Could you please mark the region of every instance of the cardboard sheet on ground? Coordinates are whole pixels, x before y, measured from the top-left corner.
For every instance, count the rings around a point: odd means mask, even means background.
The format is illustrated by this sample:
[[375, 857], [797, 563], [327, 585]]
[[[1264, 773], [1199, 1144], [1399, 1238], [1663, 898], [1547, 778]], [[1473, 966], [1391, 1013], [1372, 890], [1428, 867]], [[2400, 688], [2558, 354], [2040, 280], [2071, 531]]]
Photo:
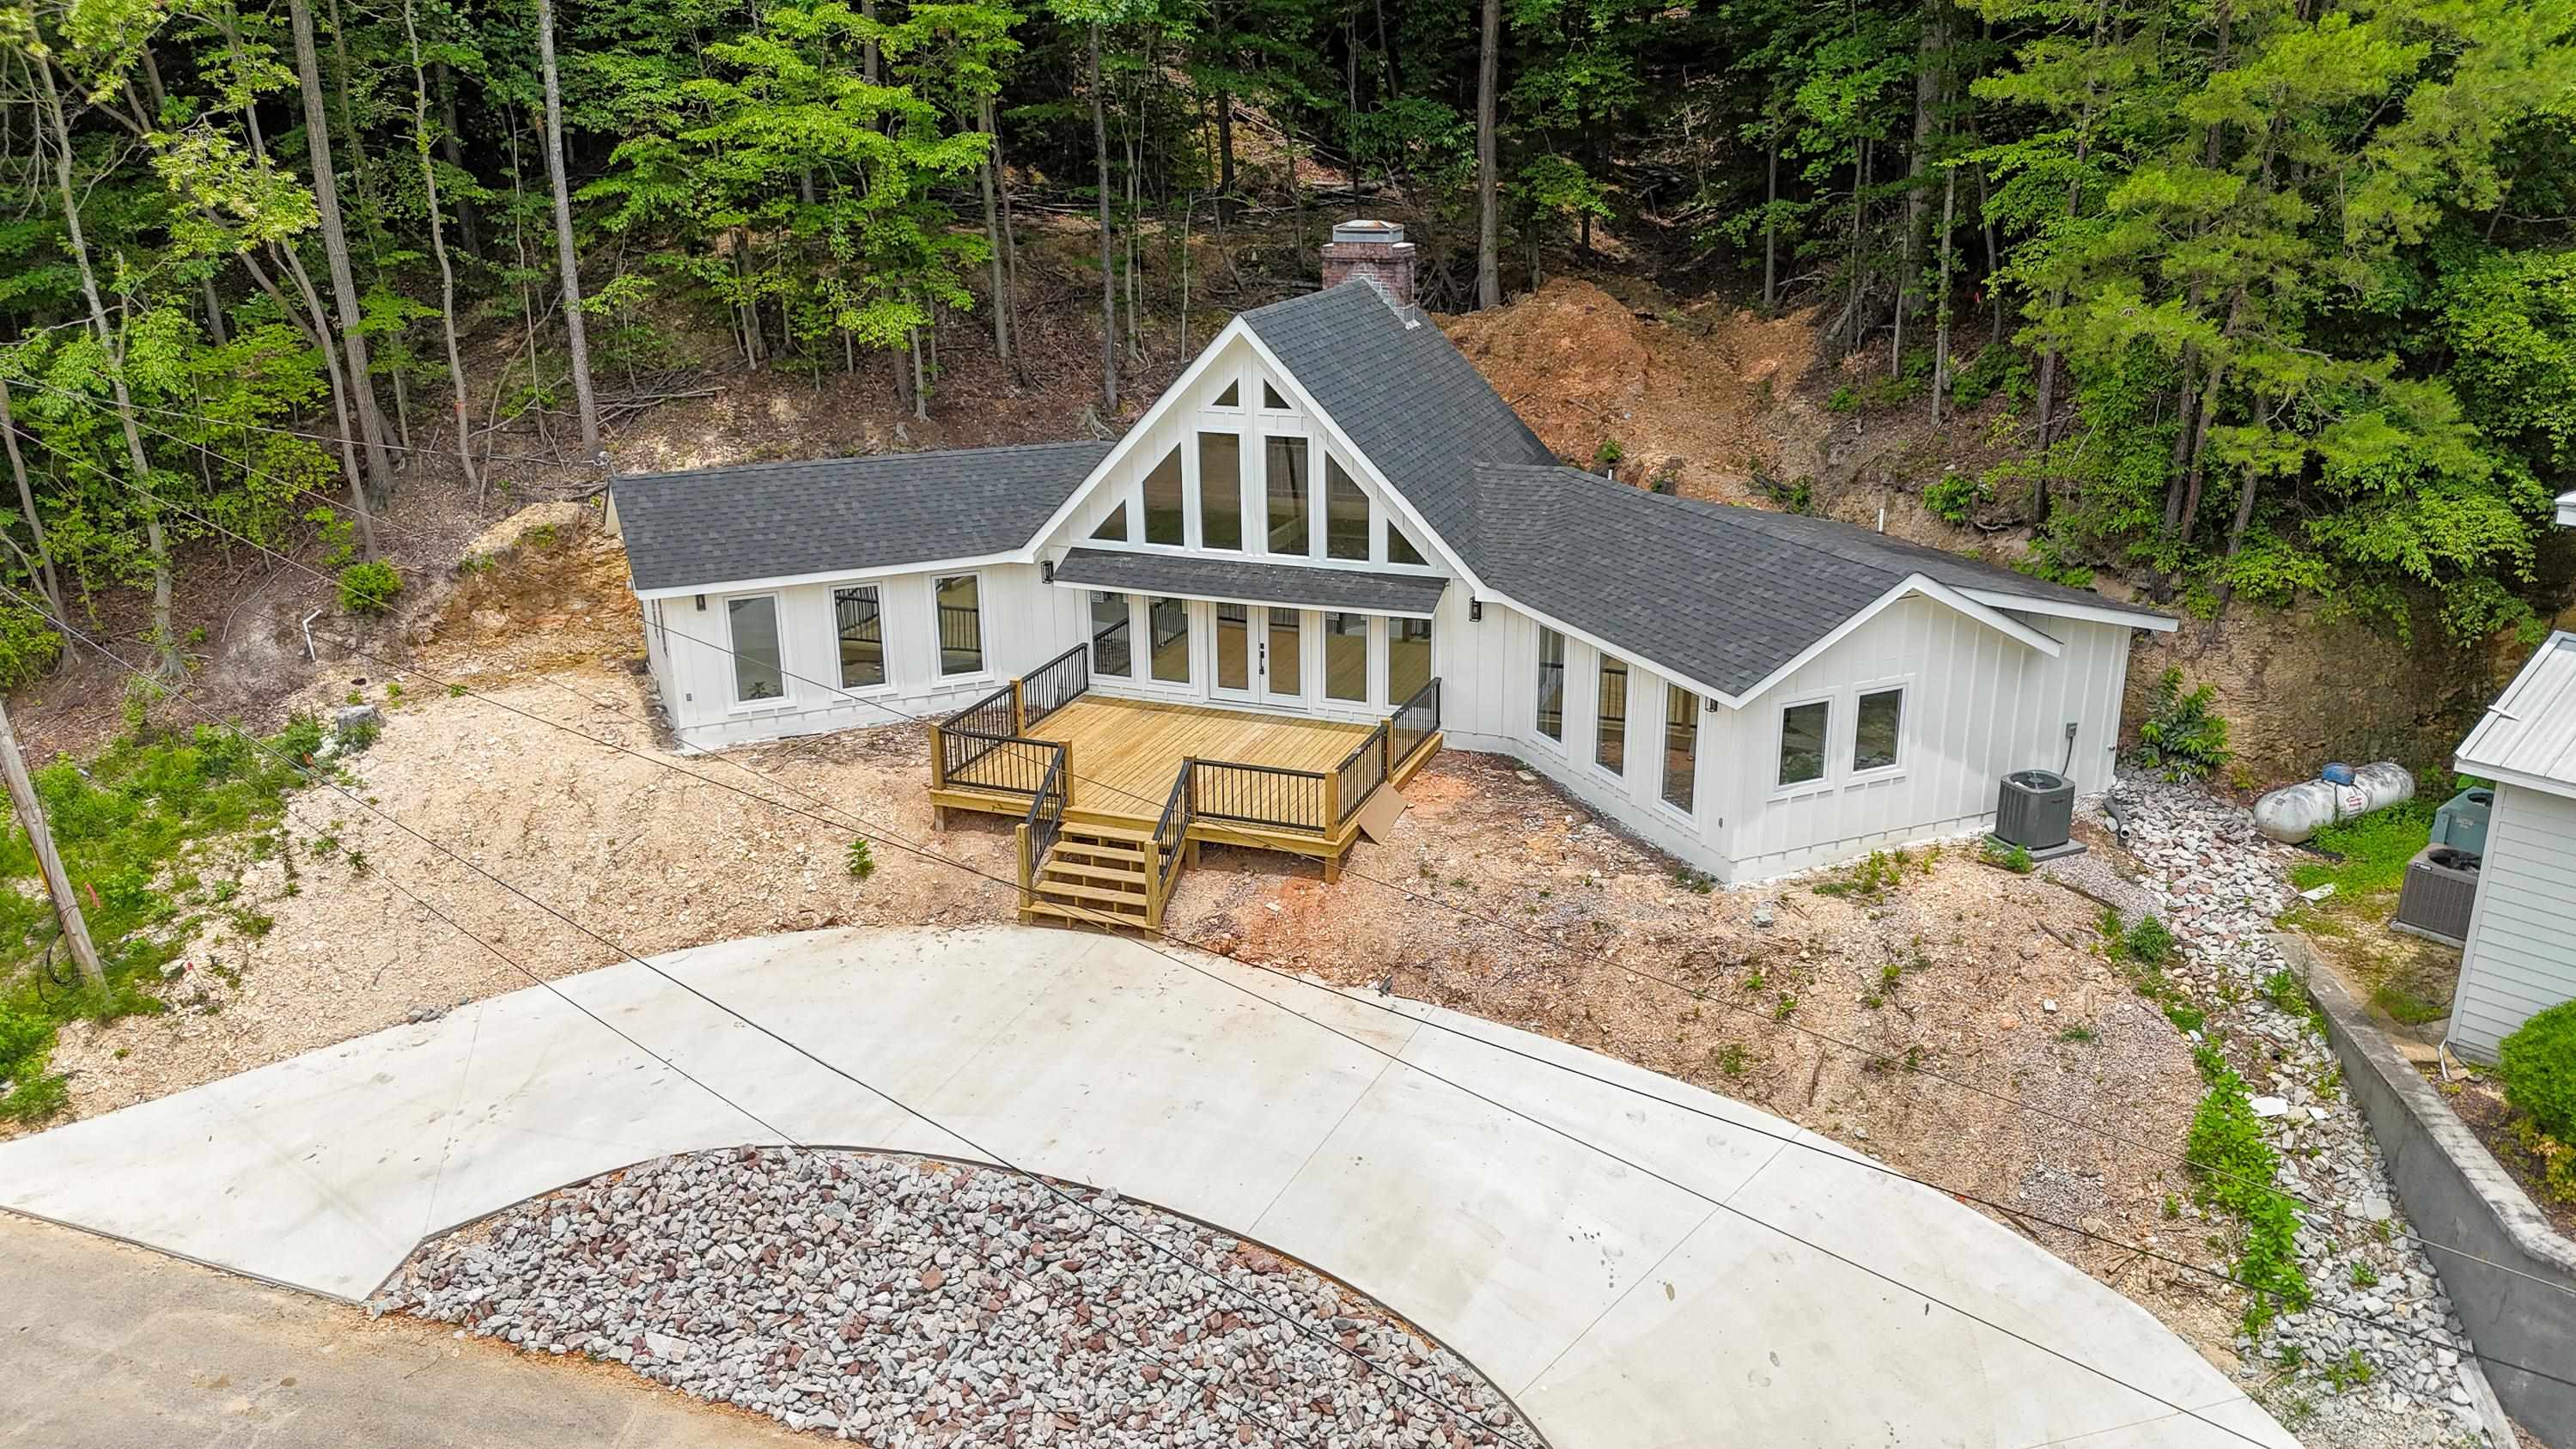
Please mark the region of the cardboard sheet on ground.
[[1359, 828], [1372, 842], [1385, 843], [1407, 806], [1399, 792], [1392, 789], [1376, 791], [1362, 807], [1357, 817]]

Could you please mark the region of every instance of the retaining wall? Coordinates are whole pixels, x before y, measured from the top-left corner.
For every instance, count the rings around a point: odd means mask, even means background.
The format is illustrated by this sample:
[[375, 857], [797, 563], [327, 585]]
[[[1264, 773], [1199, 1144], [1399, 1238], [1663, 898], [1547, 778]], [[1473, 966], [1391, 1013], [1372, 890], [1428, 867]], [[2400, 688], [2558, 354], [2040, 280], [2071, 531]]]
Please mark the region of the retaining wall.
[[2322, 1010], [2346, 1082], [2380, 1146], [2400, 1202], [2479, 1353], [2486, 1376], [2506, 1411], [2547, 1445], [2576, 1449], [2576, 1387], [2504, 1366], [2509, 1361], [2576, 1380], [2576, 1243], [2556, 1233], [2538, 1207], [2443, 1099], [2440, 1091], [2397, 1051], [2330, 971], [2318, 967], [2303, 940], [2275, 937]]

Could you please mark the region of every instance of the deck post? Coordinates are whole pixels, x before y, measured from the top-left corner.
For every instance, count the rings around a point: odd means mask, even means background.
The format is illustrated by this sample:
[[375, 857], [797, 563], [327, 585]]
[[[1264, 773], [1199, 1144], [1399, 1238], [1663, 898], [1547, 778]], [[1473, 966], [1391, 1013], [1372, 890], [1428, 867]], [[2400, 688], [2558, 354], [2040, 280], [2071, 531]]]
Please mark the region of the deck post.
[[1342, 851], [1336, 850], [1323, 856], [1323, 879], [1326, 884], [1337, 884], [1341, 871]]
[[1025, 723], [1024, 680], [1016, 677], [1010, 683], [1012, 731], [1015, 736], [1024, 733]]
[[1398, 761], [1393, 745], [1392, 717], [1390, 717], [1382, 736], [1382, 756], [1384, 763], [1382, 777], [1385, 781], [1392, 782]]
[[1034, 888], [1034, 867], [1029, 826], [1024, 822], [1015, 826], [1016, 847], [1021, 907], [1025, 910], [1037, 904]]
[[934, 789], [944, 789], [947, 784], [944, 762], [944, 742], [942, 725], [934, 719], [927, 724], [932, 785]]
[[1341, 789], [1341, 772], [1337, 769], [1325, 776], [1324, 807], [1324, 818], [1320, 825], [1321, 832], [1330, 837], [1341, 819], [1340, 801]]

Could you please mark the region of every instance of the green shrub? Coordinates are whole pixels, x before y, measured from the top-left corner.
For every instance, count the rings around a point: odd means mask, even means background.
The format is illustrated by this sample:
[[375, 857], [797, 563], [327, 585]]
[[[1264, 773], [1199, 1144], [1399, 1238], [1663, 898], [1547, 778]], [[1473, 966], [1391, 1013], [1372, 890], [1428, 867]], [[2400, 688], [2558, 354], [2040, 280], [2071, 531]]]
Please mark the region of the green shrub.
[[380, 616], [390, 611], [394, 599], [403, 589], [403, 579], [391, 563], [378, 560], [347, 564], [338, 573], [339, 604], [344, 613], [360, 616]]
[[43, 613], [11, 601], [0, 604], [0, 690], [31, 682], [51, 669], [60, 655], [63, 642], [62, 636], [47, 625]]
[[2227, 721], [2212, 711], [2215, 689], [2205, 683], [2185, 692], [2180, 667], [2169, 667], [2158, 680], [2140, 731], [2141, 744], [2132, 756], [2136, 764], [2161, 771], [2170, 780], [2205, 779], [2232, 759]]
[[2576, 1141], [2576, 1001], [2560, 1003], [2535, 1015], [2502, 1042], [2499, 1055], [2499, 1071], [2509, 1103], [2532, 1118], [2541, 1130], [2563, 1141]]
[[1962, 472], [1949, 472], [1925, 487], [1922, 500], [1929, 511], [1955, 525], [1966, 525], [1976, 508], [1991, 498], [1990, 485], [1980, 476]]
[[870, 842], [864, 838], [853, 838], [846, 851], [846, 866], [849, 876], [856, 880], [864, 880], [870, 877], [875, 869]]
[[2243, 1325], [2248, 1333], [2259, 1331], [2281, 1306], [2303, 1310], [2311, 1300], [2312, 1290], [2295, 1257], [2296, 1213], [2291, 1199], [2274, 1186], [2280, 1163], [2252, 1110], [2246, 1084], [2213, 1045], [2202, 1044], [2193, 1055], [2211, 1089], [2196, 1110], [2188, 1141], [2186, 1161], [2200, 1181], [2198, 1195], [2204, 1203], [2224, 1208], [2244, 1221], [2247, 1235], [2233, 1274], [2251, 1291]]
[[2175, 940], [2170, 931], [2158, 917], [2146, 916], [2130, 926], [2122, 942], [2122, 951], [2131, 959], [2145, 966], [2159, 967], [2171, 960], [2175, 949]]

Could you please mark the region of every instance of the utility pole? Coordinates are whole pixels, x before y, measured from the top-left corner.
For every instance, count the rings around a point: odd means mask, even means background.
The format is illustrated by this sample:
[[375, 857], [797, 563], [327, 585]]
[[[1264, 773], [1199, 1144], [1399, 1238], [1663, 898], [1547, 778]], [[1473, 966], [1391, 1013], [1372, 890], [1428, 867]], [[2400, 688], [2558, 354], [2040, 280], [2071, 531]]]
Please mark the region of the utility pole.
[[55, 846], [5, 708], [5, 702], [0, 702], [0, 769], [5, 769], [7, 784], [16, 815], [27, 833], [40, 865], [65, 936], [85, 981], [93, 988], [104, 992], [107, 983], [100, 959]]

